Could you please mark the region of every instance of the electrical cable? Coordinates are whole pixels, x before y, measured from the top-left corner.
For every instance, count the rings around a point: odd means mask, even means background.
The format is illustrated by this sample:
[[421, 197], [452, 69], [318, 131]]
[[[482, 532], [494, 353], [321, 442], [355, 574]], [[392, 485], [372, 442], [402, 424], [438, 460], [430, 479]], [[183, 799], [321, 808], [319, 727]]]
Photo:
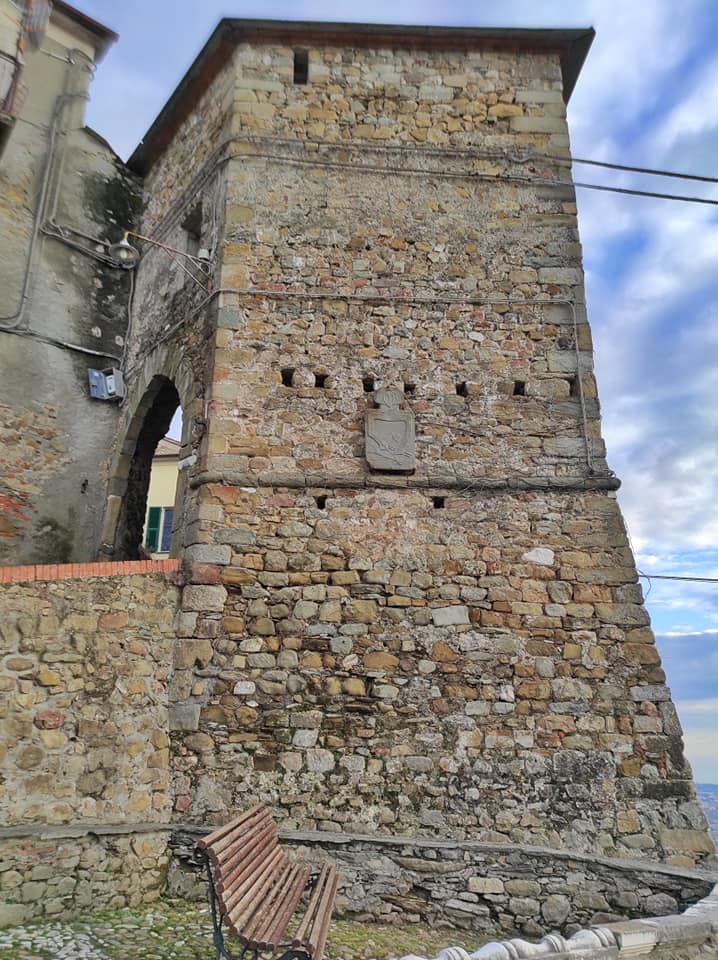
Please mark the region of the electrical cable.
[[[519, 176], [508, 174], [486, 174], [479, 171], [464, 171], [430, 170], [415, 167], [377, 166], [308, 158], [289, 157], [278, 154], [255, 152], [249, 156], [288, 164], [339, 169], [348, 169], [364, 173], [398, 175], [410, 175], [441, 179], [476, 180], [487, 182], [534, 184], [558, 188], [574, 188], [589, 189], [619, 194], [718, 206], [718, 199], [714, 199], [624, 188], [537, 176]], [[247, 154], [230, 155], [221, 162], [227, 162], [237, 158], [247, 159]]]
[[643, 167], [572, 157], [572, 162], [578, 164], [595, 166], [609, 169], [632, 172], [649, 175], [660, 176], [692, 181], [711, 183], [718, 183], [718, 177], [688, 174], [680, 172]]
[[10, 334], [23, 337], [28, 337], [53, 346], [79, 353], [91, 356], [109, 359], [119, 363], [121, 358], [113, 354], [95, 350], [41, 334], [28, 329], [17, 329], [0, 327], [0, 334]]
[[687, 581], [685, 582], [709, 583], [718, 584], [718, 578], [698, 577], [675, 575], [653, 574], [646, 574], [638, 569], [638, 577], [649, 580]]
[[[574, 181], [573, 186], [577, 188], [594, 190], [619, 194], [677, 201], [718, 206], [718, 199], [703, 198], [692, 196], [686, 196], [633, 189], [607, 186]], [[570, 182], [555, 181], [556, 184], [563, 183], [567, 185]]]
[[25, 322], [25, 310], [30, 296], [35, 248], [47, 208], [51, 181], [56, 158], [55, 150], [61, 115], [66, 104], [75, 99], [88, 99], [88, 93], [68, 93], [72, 68], [78, 64], [71, 54], [79, 53], [87, 60], [87, 56], [80, 50], [69, 50], [66, 62], [68, 67], [63, 77], [63, 92], [58, 95], [54, 102], [47, 137], [47, 150], [42, 172], [38, 201], [32, 220], [32, 228], [24, 270], [19, 302], [16, 311], [9, 315], [0, 316], [0, 330], [19, 330], [28, 326]]
[[[366, 155], [371, 153], [445, 157], [463, 156], [475, 160], [501, 161], [523, 165], [532, 162], [548, 163], [569, 169], [574, 162], [654, 175], [668, 175], [681, 179], [712, 183], [718, 183], [718, 178], [714, 178], [589, 160], [538, 153], [520, 155], [478, 148], [454, 146], [447, 147], [408, 144], [380, 144], [370, 141], [353, 141], [351, 145], [324, 140], [312, 140], [311, 145], [314, 149], [347, 150], [350, 146]], [[234, 159], [246, 160], [253, 157], [291, 162], [293, 158], [275, 154], [260, 152], [221, 155], [233, 144], [304, 147], [303, 143], [289, 138], [248, 135], [235, 135], [226, 139], [213, 150], [188, 186], [184, 195], [194, 199], [206, 182], [220, 166]], [[530, 183], [534, 182], [561, 187], [580, 187], [624, 194], [715, 205], [718, 201], [705, 198], [694, 198], [648, 191], [632, 191], [622, 188], [537, 177], [492, 176], [471, 171], [462, 173], [450, 173], [451, 178], [458, 178]], [[419, 175], [441, 177], [445, 172], [420, 169], [413, 170], [400, 167], [361, 167], [356, 164], [297, 158], [297, 163], [364, 169], [376, 173], [413, 173]], [[180, 196], [154, 226], [153, 235], [161, 236], [170, 230], [189, 202]]]

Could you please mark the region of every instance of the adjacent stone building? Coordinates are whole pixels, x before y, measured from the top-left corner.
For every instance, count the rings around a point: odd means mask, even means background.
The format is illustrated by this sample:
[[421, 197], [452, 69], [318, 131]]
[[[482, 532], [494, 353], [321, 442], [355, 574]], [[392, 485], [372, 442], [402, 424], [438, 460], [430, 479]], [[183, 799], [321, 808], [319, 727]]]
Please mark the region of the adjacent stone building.
[[[206, 823], [259, 799], [272, 803], [286, 827], [355, 834], [444, 838], [575, 852], [582, 857], [637, 858], [682, 869], [711, 863], [713, 849], [683, 750], [680, 727], [654, 642], [603, 447], [585, 300], [565, 109], [593, 31], [431, 28], [223, 20], [129, 161], [121, 183], [142, 182], [141, 253], [136, 275], [116, 272], [117, 289], [134, 275], [130, 330], [122, 360], [127, 390], [109, 460], [103, 527], [94, 547], [107, 560], [133, 560], [140, 546], [151, 457], [178, 404], [184, 421], [172, 552], [184, 562], [172, 662], [149, 664], [171, 741], [156, 736], [157, 796], [144, 792], [135, 815], [157, 822]], [[90, 805], [73, 796], [73, 808], [113, 816], [111, 779], [93, 778]], [[498, 892], [474, 886], [469, 899]], [[127, 830], [127, 806], [116, 814]]]
[[106, 462], [118, 428], [118, 406], [89, 398], [88, 369], [123, 365], [130, 281], [107, 256], [108, 241], [120, 239], [120, 225], [131, 225], [141, 205], [138, 182], [103, 139], [84, 126], [84, 110], [92, 73], [117, 35], [67, 4], [55, 1], [43, 34], [21, 29], [26, 17], [35, 24], [32, 4], [1, 0], [0, 5], [0, 125], [3, 145], [0, 157], [0, 563], [81, 561], [93, 556], [99, 538], [106, 487]]

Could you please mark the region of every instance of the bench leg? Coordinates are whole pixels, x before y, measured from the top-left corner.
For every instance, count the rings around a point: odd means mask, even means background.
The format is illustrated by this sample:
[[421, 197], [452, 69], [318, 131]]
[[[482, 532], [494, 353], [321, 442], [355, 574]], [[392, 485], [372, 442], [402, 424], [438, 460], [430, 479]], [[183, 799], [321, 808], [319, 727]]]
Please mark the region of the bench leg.
[[213, 928], [213, 943], [215, 950], [215, 960], [240, 960], [228, 951], [224, 943], [224, 938], [222, 930], [222, 919], [219, 914], [217, 906], [217, 900], [214, 887], [209, 858], [205, 853], [201, 858], [206, 870], [208, 885], [208, 894], [211, 912]]
[[306, 951], [300, 949], [292, 948], [279, 956], [276, 960], [312, 960]]

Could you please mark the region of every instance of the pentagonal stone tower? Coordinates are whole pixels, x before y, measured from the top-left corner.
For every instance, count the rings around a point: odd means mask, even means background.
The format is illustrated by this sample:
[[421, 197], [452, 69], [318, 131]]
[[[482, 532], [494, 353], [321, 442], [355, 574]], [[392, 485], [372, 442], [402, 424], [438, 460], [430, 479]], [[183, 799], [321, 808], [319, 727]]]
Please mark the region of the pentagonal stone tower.
[[593, 369], [564, 109], [593, 32], [290, 24], [227, 20], [221, 23], [130, 162], [145, 178], [147, 201], [143, 232], [175, 247], [211, 252], [210, 278], [191, 281], [157, 249], [148, 249], [138, 272], [128, 375], [127, 442], [118, 456], [105, 529], [107, 549], [122, 541], [117, 519], [138, 430], [153, 400], [173, 381], [186, 413], [176, 544], [188, 561], [172, 686], [173, 757], [177, 816], [203, 818], [262, 797], [284, 811], [287, 823], [322, 828], [500, 839], [692, 864], [712, 853], [615, 496], [618, 483], [605, 463]]

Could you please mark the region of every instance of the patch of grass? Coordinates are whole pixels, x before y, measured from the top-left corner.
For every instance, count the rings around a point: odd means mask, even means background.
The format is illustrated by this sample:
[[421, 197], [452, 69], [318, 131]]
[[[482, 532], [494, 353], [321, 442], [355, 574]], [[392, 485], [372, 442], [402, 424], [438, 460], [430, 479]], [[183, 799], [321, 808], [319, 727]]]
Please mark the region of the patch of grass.
[[[25, 925], [0, 931], [0, 960], [156, 960], [209, 960], [213, 955], [209, 909], [206, 904], [181, 901], [164, 901], [133, 910], [97, 911], [71, 921], [50, 921]], [[445, 946], [461, 944], [467, 940], [466, 931], [446, 929], [435, 931], [416, 924], [378, 924], [348, 920], [336, 920], [331, 924], [325, 956], [327, 960], [387, 960], [412, 953], [432, 958]], [[472, 950], [478, 947], [478, 937], [469, 934]]]
[[[466, 939], [466, 931], [447, 929], [435, 930], [416, 924], [390, 924], [364, 923], [347, 920], [336, 920], [331, 923], [327, 944], [326, 955], [329, 960], [357, 960], [361, 958], [375, 958], [381, 960], [401, 957], [411, 953], [430, 958], [436, 956], [440, 950], [447, 946], [462, 945]], [[475, 934], [472, 938], [472, 948], [477, 950], [479, 943], [474, 944]]]

